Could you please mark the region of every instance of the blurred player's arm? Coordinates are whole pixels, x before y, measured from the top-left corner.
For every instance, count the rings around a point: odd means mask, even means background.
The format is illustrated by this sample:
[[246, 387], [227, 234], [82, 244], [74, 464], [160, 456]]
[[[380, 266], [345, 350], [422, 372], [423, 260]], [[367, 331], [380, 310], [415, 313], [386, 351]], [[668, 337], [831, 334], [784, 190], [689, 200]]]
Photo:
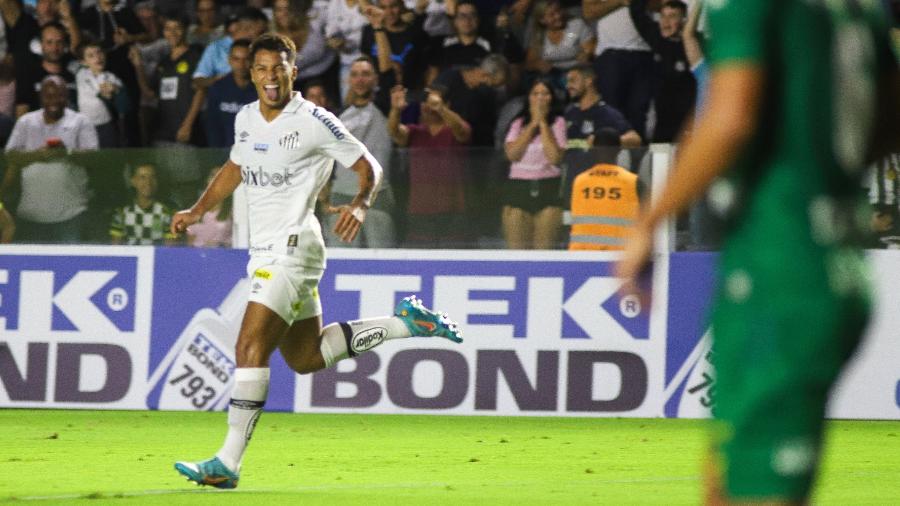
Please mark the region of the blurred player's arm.
[[229, 159], [222, 167], [197, 201], [191, 208], [177, 212], [173, 216], [171, 226], [171, 233], [176, 234], [184, 232], [188, 226], [198, 222], [205, 212], [213, 208], [221, 202], [237, 188], [241, 181], [240, 166]]
[[653, 232], [665, 217], [676, 214], [701, 195], [712, 181], [737, 159], [756, 129], [765, 81], [765, 74], [760, 65], [751, 63], [733, 62], [715, 69], [710, 78], [707, 108], [697, 120], [693, 134], [685, 138], [668, 180], [659, 198], [638, 222], [633, 235], [627, 246], [622, 260], [617, 266], [617, 276], [634, 282], [647, 263], [652, 249]]

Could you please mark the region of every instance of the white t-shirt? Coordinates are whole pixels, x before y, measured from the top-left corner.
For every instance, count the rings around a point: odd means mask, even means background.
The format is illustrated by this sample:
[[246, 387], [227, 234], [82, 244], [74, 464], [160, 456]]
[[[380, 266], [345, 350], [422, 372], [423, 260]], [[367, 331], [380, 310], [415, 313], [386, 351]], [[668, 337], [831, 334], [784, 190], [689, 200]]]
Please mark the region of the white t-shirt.
[[96, 76], [89, 68], [83, 67], [76, 73], [75, 77], [77, 92], [77, 100], [79, 112], [85, 114], [94, 126], [105, 124], [113, 119], [107, 107], [99, 96], [101, 83], [109, 82], [119, 88], [123, 87], [122, 81], [112, 73], [105, 71]]
[[272, 122], [267, 122], [260, 113], [259, 100], [244, 106], [237, 115], [235, 121], [235, 141], [230, 154], [231, 161], [241, 167], [242, 183], [246, 190], [249, 221], [250, 255], [279, 257], [304, 267], [325, 269], [324, 243], [319, 222], [313, 212], [318, 193], [330, 177], [335, 160], [345, 166], [351, 166], [361, 157], [368, 154], [366, 147], [352, 135], [332, 113], [309, 102], [297, 92], [290, 102]]
[[599, 55], [608, 49], [618, 49], [640, 51], [650, 51], [650, 47], [639, 34], [631, 18], [628, 7], [621, 7], [598, 20], [596, 25], [597, 35], [597, 42], [594, 54]]
[[[20, 218], [40, 223], [58, 223], [72, 218], [86, 210], [89, 197], [88, 178], [84, 168], [73, 165], [62, 156], [58, 159], [32, 163], [22, 168], [21, 177], [22, 192], [17, 212]], [[63, 117], [53, 124], [46, 124], [43, 115], [43, 109], [27, 113], [19, 118], [14, 127], [6, 146], [6, 151], [33, 151], [46, 147], [48, 139], [59, 139], [69, 151], [94, 150], [98, 147], [96, 131], [86, 116], [70, 109], [65, 109]]]

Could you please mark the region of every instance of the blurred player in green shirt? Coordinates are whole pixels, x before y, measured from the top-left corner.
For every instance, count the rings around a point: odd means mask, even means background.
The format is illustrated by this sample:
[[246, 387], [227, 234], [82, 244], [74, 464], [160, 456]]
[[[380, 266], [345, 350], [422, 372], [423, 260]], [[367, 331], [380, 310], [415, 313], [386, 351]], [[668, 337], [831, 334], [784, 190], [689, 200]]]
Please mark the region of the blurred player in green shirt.
[[868, 162], [900, 145], [900, 76], [888, 37], [888, 19], [880, 0], [707, 0], [710, 76], [708, 103], [690, 138], [684, 140], [665, 190], [638, 226], [617, 271], [632, 286], [651, 254], [653, 230], [665, 217], [677, 213], [710, 186], [710, 206], [727, 219], [726, 239], [722, 250], [712, 314], [716, 375], [715, 427], [706, 502], [714, 505], [734, 502], [801, 503], [807, 501], [821, 450], [823, 422], [828, 391], [860, 340], [869, 310], [867, 277], [859, 245], [868, 219], [858, 183]]

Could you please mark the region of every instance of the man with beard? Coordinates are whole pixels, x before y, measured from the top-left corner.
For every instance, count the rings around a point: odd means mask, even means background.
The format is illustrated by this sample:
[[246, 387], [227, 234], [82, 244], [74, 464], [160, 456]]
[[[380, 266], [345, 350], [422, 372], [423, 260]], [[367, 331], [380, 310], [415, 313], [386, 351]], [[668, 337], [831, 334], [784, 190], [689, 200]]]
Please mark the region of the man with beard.
[[[390, 167], [391, 143], [386, 117], [373, 102], [375, 91], [378, 85], [378, 77], [374, 61], [366, 56], [361, 56], [350, 65], [349, 82], [348, 107], [340, 114], [339, 118], [353, 135], [367, 147], [378, 162], [385, 168]], [[395, 246], [395, 226], [394, 222], [395, 202], [393, 193], [388, 183], [390, 179], [387, 170], [378, 191], [374, 206], [368, 210], [367, 217], [358, 236], [350, 245], [354, 247], [390, 248]], [[340, 166], [336, 166], [330, 185], [329, 200], [330, 205], [344, 205], [352, 202], [358, 184], [352, 173]], [[324, 231], [327, 246], [339, 246], [340, 239], [331, 231], [337, 223], [337, 216], [333, 214], [326, 217]]]
[[63, 79], [71, 95], [70, 99], [74, 102], [75, 98], [75, 79], [73, 74], [65, 68], [69, 58], [66, 52], [67, 45], [65, 28], [58, 23], [53, 22], [43, 26], [40, 32], [40, 40], [42, 55], [39, 57], [30, 53], [28, 57], [20, 61], [16, 61], [17, 76], [16, 81], [16, 116], [20, 117], [27, 112], [37, 110], [41, 105], [39, 95], [41, 82], [49, 75], [57, 75]]

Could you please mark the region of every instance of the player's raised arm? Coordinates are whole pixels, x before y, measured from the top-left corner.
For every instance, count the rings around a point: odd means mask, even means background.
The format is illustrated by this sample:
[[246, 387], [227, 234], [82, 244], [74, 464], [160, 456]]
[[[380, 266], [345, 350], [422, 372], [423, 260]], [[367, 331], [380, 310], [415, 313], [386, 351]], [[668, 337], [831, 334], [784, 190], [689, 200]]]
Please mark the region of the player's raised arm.
[[684, 141], [674, 167], [660, 197], [640, 221], [628, 243], [622, 259], [616, 267], [616, 275], [630, 282], [633, 289], [637, 289], [636, 279], [647, 264], [652, 250], [652, 239], [654, 230], [665, 217], [677, 213], [702, 194], [710, 183], [736, 160], [751, 137], [757, 123], [765, 78], [765, 74], [760, 65], [735, 63], [716, 70], [711, 74], [709, 95], [706, 109], [699, 119], [692, 134]]
[[340, 215], [333, 231], [345, 242], [352, 242], [358, 233], [365, 218], [366, 212], [373, 202], [383, 176], [383, 170], [379, 163], [367, 150], [349, 169], [355, 171], [359, 178], [359, 191], [349, 205], [332, 208], [330, 212], [338, 212]]
[[182, 233], [191, 225], [199, 221], [206, 211], [213, 208], [234, 191], [241, 181], [240, 167], [229, 159], [219, 171], [198, 200], [191, 208], [177, 212], [172, 219], [171, 232], [175, 234]]

